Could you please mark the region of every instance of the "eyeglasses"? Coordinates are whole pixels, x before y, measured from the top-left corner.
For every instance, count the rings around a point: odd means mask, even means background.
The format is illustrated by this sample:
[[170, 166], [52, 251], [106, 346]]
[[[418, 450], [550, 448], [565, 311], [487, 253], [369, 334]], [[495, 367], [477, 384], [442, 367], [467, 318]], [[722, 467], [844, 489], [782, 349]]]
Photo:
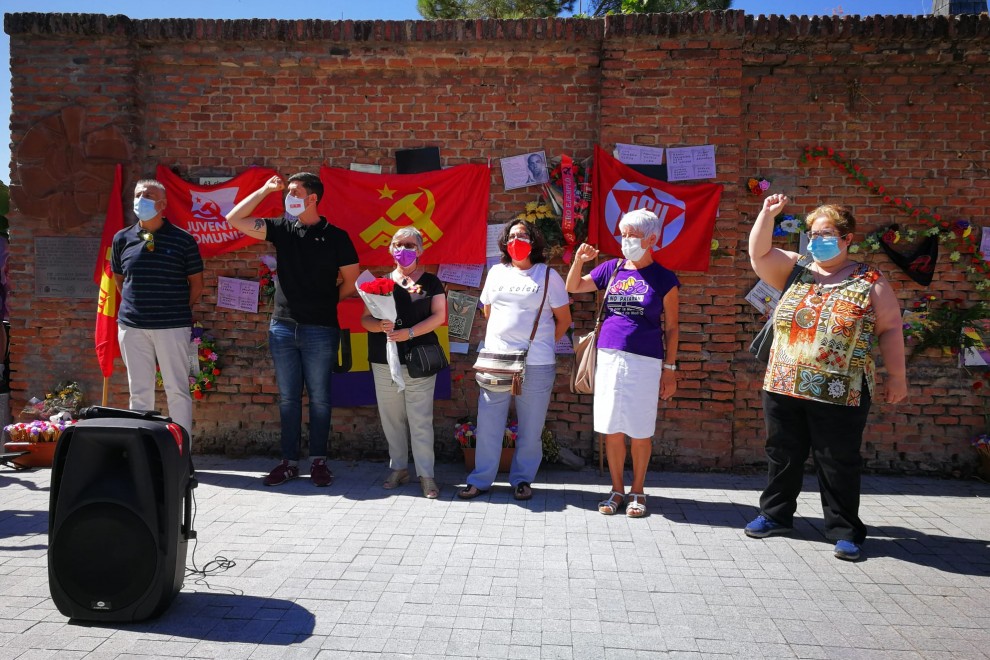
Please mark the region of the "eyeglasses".
[[152, 253], [155, 249], [154, 235], [149, 231], [143, 230], [138, 233], [139, 238], [145, 241], [145, 248]]
[[805, 233], [809, 239], [824, 238], [839, 238], [845, 236], [836, 232], [828, 231], [810, 231]]

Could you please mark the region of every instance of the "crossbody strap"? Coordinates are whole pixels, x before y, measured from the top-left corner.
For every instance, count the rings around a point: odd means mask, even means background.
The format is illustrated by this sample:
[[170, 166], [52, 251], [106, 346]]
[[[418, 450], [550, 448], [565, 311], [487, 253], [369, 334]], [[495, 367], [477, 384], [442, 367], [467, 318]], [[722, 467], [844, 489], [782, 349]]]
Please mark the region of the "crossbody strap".
[[544, 307], [547, 295], [550, 269], [549, 265], [545, 265], [545, 279], [541, 303], [534, 321], [533, 327], [529, 341], [529, 345], [534, 340], [540, 318], [542, 314], [542, 310]]
[[802, 255], [795, 264], [789, 276], [781, 293], [781, 299], [784, 295], [795, 281], [804, 267], [809, 263], [807, 255]]
[[595, 328], [596, 332], [602, 322], [602, 316], [609, 289], [614, 281], [622, 264], [623, 259], [618, 259], [615, 269], [604, 290], [604, 293], [598, 311], [596, 318]]

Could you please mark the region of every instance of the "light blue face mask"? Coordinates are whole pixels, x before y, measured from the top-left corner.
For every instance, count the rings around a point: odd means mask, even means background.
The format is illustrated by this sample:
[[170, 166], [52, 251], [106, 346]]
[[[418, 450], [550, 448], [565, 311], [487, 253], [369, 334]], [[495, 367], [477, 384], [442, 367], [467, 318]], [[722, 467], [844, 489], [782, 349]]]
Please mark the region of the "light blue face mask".
[[838, 243], [838, 237], [832, 236], [827, 237], [818, 237], [811, 239], [807, 249], [816, 262], [825, 262], [834, 258], [840, 254], [840, 249]]
[[140, 221], [147, 221], [153, 218], [157, 215], [156, 204], [155, 200], [145, 197], [135, 198], [133, 205], [133, 209], [136, 216]]

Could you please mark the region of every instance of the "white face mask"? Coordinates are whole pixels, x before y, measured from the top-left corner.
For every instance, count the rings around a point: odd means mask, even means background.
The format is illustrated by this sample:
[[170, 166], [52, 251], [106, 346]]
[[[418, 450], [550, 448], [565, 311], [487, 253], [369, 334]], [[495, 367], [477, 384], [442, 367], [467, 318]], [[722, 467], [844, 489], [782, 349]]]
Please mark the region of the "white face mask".
[[646, 251], [642, 244], [643, 239], [634, 237], [622, 237], [621, 250], [625, 258], [634, 262], [642, 258]]
[[284, 203], [286, 212], [293, 217], [298, 217], [305, 209], [305, 201], [290, 194], [285, 197]]

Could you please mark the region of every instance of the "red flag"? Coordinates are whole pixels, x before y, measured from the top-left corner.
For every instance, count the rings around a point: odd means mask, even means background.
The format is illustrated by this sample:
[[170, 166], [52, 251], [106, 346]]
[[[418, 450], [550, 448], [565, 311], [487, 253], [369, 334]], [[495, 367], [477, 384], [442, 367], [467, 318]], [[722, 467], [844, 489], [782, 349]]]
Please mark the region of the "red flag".
[[619, 233], [618, 224], [624, 214], [635, 209], [646, 208], [656, 213], [662, 222], [663, 230], [658, 249], [653, 250], [654, 259], [672, 270], [707, 272], [709, 267], [711, 241], [723, 186], [719, 184], [676, 185], [650, 178], [635, 171], [595, 145], [593, 199], [589, 224], [589, 241], [597, 245], [604, 252], [615, 255], [621, 255], [620, 242], [615, 238]]
[[366, 265], [389, 265], [394, 262], [386, 250], [395, 232], [403, 226], [414, 226], [423, 233], [425, 250], [421, 262], [428, 264], [448, 263], [463, 264], [484, 262], [491, 175], [488, 165], [471, 165], [466, 164], [447, 169], [416, 174], [373, 174], [321, 166], [320, 177], [326, 188], [318, 209], [331, 223], [348, 231], [357, 251], [360, 263]]
[[100, 286], [95, 329], [95, 351], [103, 376], [108, 379], [112, 374], [114, 359], [120, 355], [117, 337], [117, 314], [119, 306], [119, 296], [111, 268], [111, 256], [113, 236], [124, 227], [122, 200], [122, 164], [117, 164], [97, 260], [94, 280]]
[[[224, 216], [242, 199], [264, 185], [276, 172], [268, 168], [252, 167], [228, 181], [214, 185], [200, 185], [187, 182], [160, 164], [156, 171], [157, 178], [166, 188], [168, 204], [164, 214], [171, 222], [187, 231], [195, 237], [203, 257], [207, 258], [238, 249], [259, 242], [230, 226]], [[256, 217], [281, 217], [284, 212], [282, 197], [277, 194], [271, 194], [262, 201], [252, 215]]]

